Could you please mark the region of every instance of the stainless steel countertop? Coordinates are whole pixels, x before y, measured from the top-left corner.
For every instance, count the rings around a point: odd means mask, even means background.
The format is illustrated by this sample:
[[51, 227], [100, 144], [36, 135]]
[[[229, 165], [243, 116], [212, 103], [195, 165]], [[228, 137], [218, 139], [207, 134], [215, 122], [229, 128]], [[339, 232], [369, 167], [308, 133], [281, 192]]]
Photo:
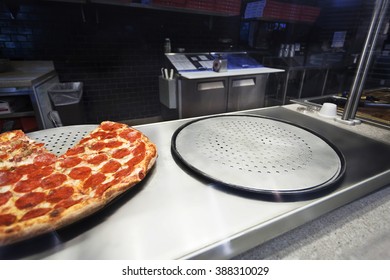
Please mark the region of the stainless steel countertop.
[[325, 135], [343, 152], [346, 158], [347, 168], [345, 176], [341, 183], [328, 192], [300, 201], [274, 201], [249, 193], [229, 189], [206, 181], [193, 175], [174, 160], [170, 151], [171, 137], [175, 130], [189, 120], [182, 120], [145, 125], [137, 127], [149, 137], [157, 145], [159, 154], [155, 167], [141, 183], [101, 211], [81, 221], [56, 232], [0, 249], [0, 258], [55, 259], [166, 259], [197, 258], [210, 259], [231, 258], [268, 240], [317, 218], [322, 215], [389, 184], [390, 180], [390, 145], [348, 131], [281, 107], [274, 107], [244, 112], [259, 115], [263, 115], [287, 120], [309, 128], [320, 134]]
[[273, 68], [265, 67], [258, 67], [260, 68], [255, 68], [239, 69], [229, 70], [225, 72], [206, 71], [182, 72], [180, 74], [181, 77], [188, 79], [203, 79], [207, 78], [230, 77], [235, 76], [250, 75], [267, 74], [274, 73], [283, 72], [286, 70]]
[[54, 65], [52, 61], [10, 61], [11, 66], [9, 71], [0, 73], [0, 88], [8, 88], [12, 87], [18, 88], [31, 87], [37, 82], [44, 78], [55, 74], [55, 70]]

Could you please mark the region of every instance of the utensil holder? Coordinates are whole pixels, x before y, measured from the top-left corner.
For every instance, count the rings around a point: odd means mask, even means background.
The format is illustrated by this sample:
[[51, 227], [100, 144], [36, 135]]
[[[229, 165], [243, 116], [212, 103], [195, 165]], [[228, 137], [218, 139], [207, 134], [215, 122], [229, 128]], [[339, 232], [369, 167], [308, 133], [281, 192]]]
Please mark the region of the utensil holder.
[[175, 109], [177, 108], [176, 89], [176, 79], [166, 79], [161, 76], [159, 76], [159, 90], [160, 102], [164, 105], [170, 109]]

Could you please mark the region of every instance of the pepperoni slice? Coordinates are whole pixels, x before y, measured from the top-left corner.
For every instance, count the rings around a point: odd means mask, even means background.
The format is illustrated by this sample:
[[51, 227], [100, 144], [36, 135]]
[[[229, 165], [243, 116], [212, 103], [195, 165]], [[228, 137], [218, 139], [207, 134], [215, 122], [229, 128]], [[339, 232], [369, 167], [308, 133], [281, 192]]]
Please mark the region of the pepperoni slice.
[[54, 171], [54, 166], [47, 166], [40, 168], [33, 172], [27, 175], [27, 177], [31, 180], [39, 180], [43, 177], [45, 177], [51, 175]]
[[25, 209], [31, 207], [33, 207], [44, 201], [46, 196], [44, 193], [40, 192], [32, 192], [24, 195], [15, 201], [15, 206], [19, 209]]
[[138, 176], [140, 180], [144, 179], [145, 175], [146, 176], [144, 172], [143, 171], [139, 171]]
[[17, 182], [22, 178], [22, 175], [15, 172], [4, 170], [6, 171], [0, 171], [0, 186], [3, 186], [16, 183]]
[[115, 138], [117, 137], [117, 133], [115, 132], [109, 132], [105, 133], [105, 134], [101, 136], [101, 139], [110, 139]]
[[104, 145], [108, 148], [117, 148], [123, 145], [123, 142], [117, 141], [110, 141], [108, 142]]
[[120, 183], [120, 181], [119, 179], [115, 179], [105, 184], [102, 184], [97, 187], [95, 193], [95, 197], [99, 197], [103, 195], [107, 190], [116, 184]]
[[97, 131], [95, 132], [90, 135], [92, 139], [100, 138], [106, 134], [106, 132], [102, 131]]
[[7, 148], [8, 153], [16, 153], [21, 157], [15, 158], [13, 158], [17, 161], [24, 157], [24, 156], [29, 155], [23, 152], [23, 151], [27, 149], [28, 143], [22, 140], [18, 139], [15, 140], [12, 140], [8, 142], [7, 143], [8, 147]]
[[132, 171], [133, 171], [132, 168], [126, 167], [128, 168], [125, 168], [119, 171], [114, 174], [114, 177], [119, 179], [120, 180], [125, 177], [129, 177], [127, 176], [131, 175]]
[[12, 197], [12, 193], [10, 191], [6, 191], [8, 192], [0, 193], [0, 206], [1, 206], [7, 203], [10, 198]]
[[91, 173], [91, 168], [87, 167], [77, 167], [73, 169], [72, 169], [70, 173], [69, 172], [69, 176], [73, 179], [83, 180], [89, 177]]
[[86, 138], [81, 139], [79, 143], [79, 144], [83, 144], [91, 140], [93, 138], [89, 137], [84, 137]]
[[80, 163], [81, 163], [82, 159], [78, 157], [65, 157], [61, 163], [60, 164], [61, 167], [66, 168], [70, 168], [74, 167]]
[[99, 151], [105, 148], [105, 143], [100, 141], [98, 142], [97, 142], [91, 145], [89, 148], [96, 151]]
[[94, 188], [99, 185], [105, 181], [106, 177], [105, 175], [101, 173], [97, 173], [90, 176], [84, 183], [84, 189], [93, 188]]
[[139, 163], [144, 159], [146, 150], [145, 147], [145, 143], [141, 142], [136, 148], [132, 150], [132, 154], [135, 156], [126, 163], [126, 164], [131, 167], [133, 167], [137, 164]]
[[25, 214], [24, 214], [20, 220], [20, 221], [24, 221], [39, 217], [44, 215], [50, 211], [52, 209], [50, 208], [37, 208], [29, 211]]
[[95, 165], [97, 165], [108, 159], [108, 156], [104, 154], [100, 154], [86, 161], [89, 163]]
[[72, 156], [77, 155], [81, 153], [84, 153], [85, 151], [85, 150], [84, 146], [77, 146], [79, 147], [75, 147], [68, 149], [68, 150], [65, 154], [65, 156]]
[[12, 224], [16, 221], [16, 216], [11, 214], [0, 214], [0, 226], [8, 226]]
[[98, 131], [96, 132], [91, 134], [92, 139], [93, 138], [102, 140], [107, 139], [111, 139], [116, 137], [117, 135], [117, 133], [113, 131], [113, 132]]
[[121, 148], [123, 149], [119, 149], [113, 152], [112, 157], [118, 159], [124, 158], [126, 156], [132, 153], [131, 152], [128, 148]]
[[114, 160], [111, 160], [102, 166], [101, 171], [101, 172], [106, 173], [112, 173], [118, 170], [121, 166], [122, 165], [118, 162]]
[[37, 155], [34, 159], [33, 161], [35, 165], [42, 166], [46, 166], [51, 164], [55, 162], [57, 158], [54, 154], [46, 153], [42, 153], [44, 154]]
[[144, 158], [144, 155], [140, 154], [141, 155], [138, 155], [130, 159], [126, 164], [127, 165], [131, 168], [134, 168], [134, 166], [141, 162]]
[[128, 128], [120, 133], [119, 136], [125, 139], [130, 142], [134, 142], [135, 140], [140, 138], [141, 137], [141, 133], [135, 130]]
[[75, 190], [71, 187], [67, 186], [63, 186], [63, 187], [58, 188], [50, 191], [46, 199], [46, 201], [50, 202], [51, 203], [56, 203], [62, 200], [67, 199], [73, 195], [74, 191]]
[[141, 142], [136, 148], [132, 150], [133, 155], [137, 156], [143, 154], [141, 155], [145, 154], [146, 149], [145, 147], [145, 143], [143, 142]]
[[66, 209], [76, 204], [81, 202], [82, 200], [81, 198], [77, 200], [69, 199], [63, 200], [58, 203], [54, 206], [55, 209], [64, 208]]
[[100, 126], [101, 129], [107, 131], [114, 131], [119, 129], [125, 126], [124, 124], [113, 122], [103, 122]]
[[67, 179], [66, 175], [58, 173], [55, 173], [43, 179], [42, 178], [41, 184], [44, 189], [50, 189], [58, 187], [63, 184], [66, 180]]
[[37, 171], [40, 168], [36, 165], [32, 164], [30, 164], [26, 165], [18, 166], [16, 170], [14, 171], [16, 172], [23, 175], [26, 174], [30, 174]]
[[40, 186], [40, 180], [23, 180], [16, 183], [14, 190], [15, 192], [24, 193], [30, 192]]
[[14, 140], [12, 139], [24, 138], [25, 136], [24, 132], [20, 130], [16, 130], [15, 132], [14, 130], [13, 137], [10, 139]]
[[28, 144], [22, 141], [18, 141], [13, 145], [12, 150], [12, 151], [16, 151], [22, 148], [23, 147], [27, 146]]

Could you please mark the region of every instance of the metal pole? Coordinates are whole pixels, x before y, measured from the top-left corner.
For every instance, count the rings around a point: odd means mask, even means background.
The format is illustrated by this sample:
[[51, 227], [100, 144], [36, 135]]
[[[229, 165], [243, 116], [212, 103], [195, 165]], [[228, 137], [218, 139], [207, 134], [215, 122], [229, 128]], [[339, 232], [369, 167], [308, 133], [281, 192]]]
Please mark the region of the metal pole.
[[375, 47], [379, 31], [382, 25], [384, 17], [388, 7], [388, 0], [376, 0], [375, 6], [370, 26], [368, 33], [359, 63], [357, 70], [349, 96], [343, 113], [342, 120], [350, 120], [355, 118], [356, 113], [361, 95], [362, 93], [368, 70], [372, 60], [373, 54], [373, 50]]

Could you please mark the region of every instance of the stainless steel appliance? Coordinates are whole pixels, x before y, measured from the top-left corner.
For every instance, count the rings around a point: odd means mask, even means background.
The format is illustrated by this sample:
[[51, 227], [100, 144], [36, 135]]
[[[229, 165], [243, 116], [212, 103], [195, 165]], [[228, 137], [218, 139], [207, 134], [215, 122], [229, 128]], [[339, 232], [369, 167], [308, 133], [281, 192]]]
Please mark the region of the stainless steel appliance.
[[[229, 53], [172, 53], [166, 54], [170, 67], [175, 69], [175, 77], [177, 85], [176, 90], [177, 103], [175, 108], [169, 108], [176, 110], [178, 118], [183, 118], [214, 114], [240, 110], [259, 108], [264, 106], [265, 89], [269, 73], [280, 72], [284, 70], [264, 67], [254, 59], [247, 52], [231, 52]], [[213, 63], [215, 59], [220, 58], [227, 59], [227, 71], [219, 72], [213, 71]], [[160, 90], [160, 95], [163, 94]]]

